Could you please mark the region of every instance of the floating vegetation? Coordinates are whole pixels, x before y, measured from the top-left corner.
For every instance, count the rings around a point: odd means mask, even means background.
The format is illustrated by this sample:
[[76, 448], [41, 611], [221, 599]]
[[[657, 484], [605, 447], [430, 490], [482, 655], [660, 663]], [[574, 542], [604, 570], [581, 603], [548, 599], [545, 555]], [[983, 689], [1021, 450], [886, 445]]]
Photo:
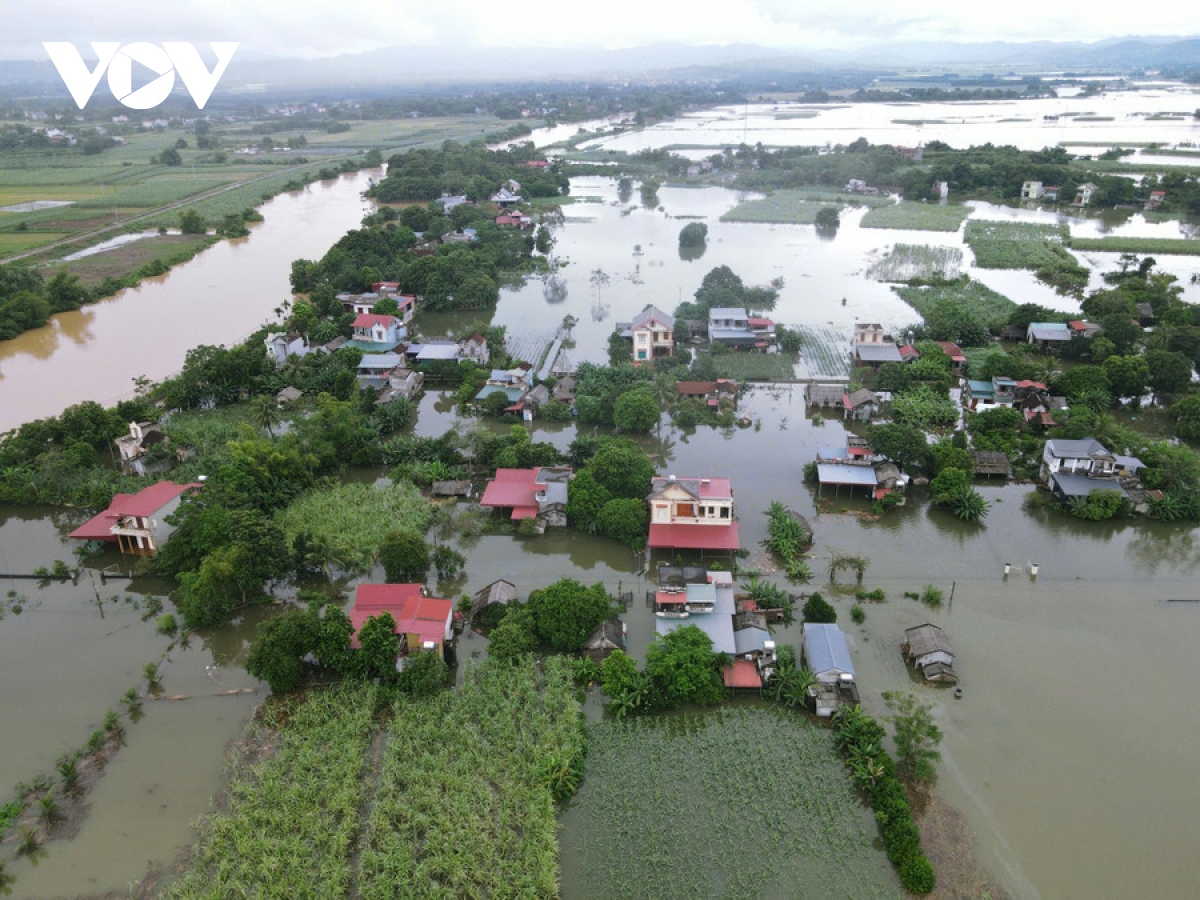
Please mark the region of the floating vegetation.
[[876, 826], [856, 795], [832, 745], [831, 734], [784, 710], [727, 706], [710, 712], [606, 721], [588, 728], [588, 775], [563, 825], [563, 856], [578, 877], [573, 880], [579, 896], [617, 898], [740, 897], [897, 897], [901, 891], [883, 853], [875, 847]]
[[962, 250], [957, 247], [941, 247], [922, 245], [896, 244], [886, 256], [871, 265], [866, 272], [867, 278], [883, 282], [941, 281], [953, 280], [959, 277], [963, 262]]
[[900, 203], [873, 208], [866, 213], [860, 227], [869, 228], [904, 229], [931, 231], [952, 232], [957, 231], [970, 213], [968, 208], [960, 206], [929, 204], [902, 200]]

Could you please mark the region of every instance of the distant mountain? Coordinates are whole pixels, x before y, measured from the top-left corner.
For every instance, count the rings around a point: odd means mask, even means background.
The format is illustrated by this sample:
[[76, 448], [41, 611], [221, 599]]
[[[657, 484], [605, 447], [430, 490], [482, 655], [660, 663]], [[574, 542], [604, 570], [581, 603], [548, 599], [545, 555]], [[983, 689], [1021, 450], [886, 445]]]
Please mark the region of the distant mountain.
[[[1200, 66], [1200, 38], [1162, 38], [1129, 37], [1092, 43], [1047, 41], [962, 44], [940, 42], [883, 44], [849, 52], [824, 49], [784, 50], [756, 45], [690, 46], [665, 42], [628, 49], [443, 47], [403, 46], [313, 60], [266, 57], [247, 47], [236, 55], [222, 81], [223, 87], [326, 88], [510, 81], [530, 82], [568, 78], [616, 78], [629, 79], [727, 76], [739, 70], [762, 71], [876, 70], [880, 68], [981, 70], [1091, 70], [1122, 71], [1143, 68]], [[61, 81], [50, 61], [0, 61], [0, 86], [61, 86]]]

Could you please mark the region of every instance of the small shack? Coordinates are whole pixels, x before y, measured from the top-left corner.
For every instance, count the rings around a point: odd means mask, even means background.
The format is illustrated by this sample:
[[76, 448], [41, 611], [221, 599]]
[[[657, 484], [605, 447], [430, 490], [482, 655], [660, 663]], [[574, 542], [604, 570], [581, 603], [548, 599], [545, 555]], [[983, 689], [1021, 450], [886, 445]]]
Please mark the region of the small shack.
[[1005, 478], [1011, 477], [1012, 469], [1011, 464], [1006, 453], [999, 451], [977, 451], [969, 451], [974, 463], [974, 475], [979, 476], [1001, 476]]
[[490, 606], [494, 604], [506, 605], [518, 596], [515, 584], [503, 579], [491, 583], [474, 594], [470, 612], [473, 621], [479, 616]]
[[594, 628], [584, 643], [583, 655], [598, 664], [603, 663], [604, 659], [615, 649], [624, 649], [625, 645], [626, 629], [624, 624], [619, 618], [614, 616], [602, 622]]
[[928, 623], [905, 630], [905, 641], [901, 644], [902, 653], [906, 661], [920, 670], [926, 681], [942, 683], [955, 683], [959, 680], [953, 669], [954, 652], [943, 630], [935, 625]]

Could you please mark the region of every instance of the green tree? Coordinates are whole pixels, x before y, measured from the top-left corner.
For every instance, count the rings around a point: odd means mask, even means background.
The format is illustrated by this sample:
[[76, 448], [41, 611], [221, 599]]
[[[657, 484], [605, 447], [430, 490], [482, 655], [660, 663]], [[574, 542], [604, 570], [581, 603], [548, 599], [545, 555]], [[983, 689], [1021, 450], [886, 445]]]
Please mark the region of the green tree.
[[353, 671], [355, 656], [349, 645], [354, 631], [353, 625], [345, 611], [335, 605], [327, 605], [320, 619], [317, 629], [315, 653], [323, 666], [341, 674], [349, 674]]
[[379, 679], [386, 683], [394, 682], [397, 678], [396, 662], [399, 654], [399, 638], [396, 632], [396, 622], [390, 613], [384, 612], [380, 616], [368, 618], [359, 630], [358, 637], [359, 648], [355, 657], [355, 670], [359, 676], [368, 679]]
[[697, 222], [690, 222], [681, 229], [679, 236], [679, 245], [682, 247], [701, 247], [705, 245], [708, 231], [707, 225]]
[[930, 783], [936, 780], [935, 764], [941, 757], [937, 748], [943, 737], [941, 730], [935, 724], [929, 707], [909, 692], [887, 691], [883, 693], [884, 702], [894, 713], [890, 718], [893, 728], [893, 735], [897, 751], [897, 768], [899, 772], [913, 781]]
[[711, 638], [695, 625], [688, 625], [655, 638], [647, 650], [645, 672], [648, 683], [648, 698], [651, 705], [660, 708], [675, 708], [688, 703], [711, 705], [719, 702], [725, 693], [720, 673], [723, 657], [713, 652]]
[[537, 649], [538, 640], [535, 628], [533, 614], [523, 605], [510, 603], [503, 619], [488, 635], [488, 654], [490, 658], [513, 662]]
[[180, 229], [183, 234], [191, 234], [193, 235], [206, 233], [206, 224], [202, 216], [193, 209], [182, 210], [179, 216]]
[[532, 613], [536, 635], [556, 650], [564, 652], [576, 652], [581, 648], [591, 631], [611, 614], [611, 600], [601, 583], [587, 587], [572, 579], [562, 579], [547, 587], [530, 593], [526, 607]]
[[941, 470], [931, 481], [929, 486], [933, 503], [940, 505], [951, 505], [955, 497], [965, 491], [970, 489], [970, 475], [965, 471], [956, 467], [948, 467]]
[[813, 593], [805, 603], [802, 609], [802, 615], [805, 623], [835, 623], [837, 619], [836, 609], [824, 599], [820, 593]]
[[840, 226], [839, 212], [837, 207], [829, 206], [822, 206], [817, 212], [815, 218], [815, 226], [821, 230], [835, 230]]
[[182, 158], [176, 147], [171, 147], [163, 150], [156, 156], [156, 161], [160, 164], [174, 167], [182, 164]]
[[1169, 410], [1176, 423], [1176, 432], [1179, 437], [1192, 441], [1200, 441], [1200, 395], [1193, 394], [1175, 403]]
[[652, 393], [648, 388], [641, 388], [623, 394], [614, 402], [613, 421], [617, 428], [624, 432], [639, 434], [649, 432], [659, 421], [660, 411]]
[[596, 518], [596, 528], [600, 534], [626, 544], [636, 551], [643, 549], [646, 543], [649, 520], [648, 504], [643, 500], [629, 499], [610, 499], [602, 508]]
[[1178, 394], [1186, 391], [1191, 383], [1193, 368], [1192, 360], [1184, 353], [1155, 349], [1146, 351], [1145, 358], [1148, 370], [1148, 384], [1157, 399], [1163, 395]]
[[640, 446], [625, 438], [608, 438], [603, 440], [600, 446], [589, 462], [588, 467], [597, 484], [607, 489], [613, 498], [645, 499], [649, 492], [651, 480], [655, 474], [654, 467]]
[[279, 615], [260, 623], [247, 660], [246, 669], [253, 676], [268, 683], [274, 693], [286, 693], [300, 686], [303, 672], [303, 657], [317, 648], [319, 623], [313, 612], [290, 609]]
[[398, 677], [399, 687], [405, 692], [417, 697], [426, 697], [431, 696], [445, 688], [449, 670], [440, 653], [432, 651], [417, 651], [409, 654], [405, 659], [403, 668]]
[[566, 512], [571, 524], [577, 529], [586, 533], [594, 533], [597, 529], [597, 520], [600, 512], [612, 498], [611, 491], [598, 483], [590, 470], [585, 469], [577, 474], [568, 484], [568, 500]]
[[392, 531], [384, 539], [379, 549], [378, 560], [384, 566], [386, 580], [390, 583], [402, 583], [423, 580], [431, 564], [430, 551], [422, 536], [411, 531]]
[[266, 431], [269, 437], [274, 437], [274, 428], [281, 423], [282, 417], [273, 397], [261, 395], [252, 400], [250, 406], [251, 421], [258, 427]]
[[1111, 393], [1114, 398], [1139, 398], [1146, 392], [1150, 374], [1146, 359], [1140, 356], [1109, 356], [1103, 363], [1104, 370], [1108, 377]]
[[897, 463], [906, 469], [911, 466], [926, 467], [929, 453], [929, 448], [924, 435], [919, 428], [911, 425], [897, 424], [869, 425], [867, 432], [867, 439], [873, 451]]

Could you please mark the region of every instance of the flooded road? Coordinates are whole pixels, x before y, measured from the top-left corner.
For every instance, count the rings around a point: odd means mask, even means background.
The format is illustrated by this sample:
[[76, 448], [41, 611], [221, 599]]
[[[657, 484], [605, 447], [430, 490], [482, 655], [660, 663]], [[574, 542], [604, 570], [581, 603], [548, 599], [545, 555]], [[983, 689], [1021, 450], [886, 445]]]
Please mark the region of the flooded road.
[[249, 225], [250, 237], [223, 241], [165, 275], [147, 279], [137, 286], [78, 310], [56, 315], [48, 325], [0, 343], [0, 433], [29, 420], [58, 414], [69, 405], [90, 399], [108, 405], [132, 394], [137, 376], [159, 380], [181, 369], [186, 351], [201, 344], [231, 345], [275, 317], [272, 311], [291, 296], [288, 276], [293, 259], [321, 257], [337, 238], [358, 225], [371, 204], [360, 195], [381, 170], [365, 170], [330, 181], [316, 182], [297, 192], [279, 195], [259, 208], [266, 221]]

